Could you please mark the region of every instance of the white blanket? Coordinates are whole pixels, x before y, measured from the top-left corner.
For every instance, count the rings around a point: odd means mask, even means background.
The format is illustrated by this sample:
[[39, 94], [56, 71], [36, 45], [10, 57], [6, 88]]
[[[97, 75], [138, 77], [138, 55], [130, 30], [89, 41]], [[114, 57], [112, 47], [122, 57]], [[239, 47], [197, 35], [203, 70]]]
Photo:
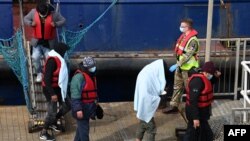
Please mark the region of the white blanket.
[[145, 66], [140, 72], [137, 77], [135, 92], [134, 99], [134, 109], [137, 113], [137, 118], [144, 121], [148, 123], [151, 120], [155, 113], [158, 107], [160, 102], [160, 98], [159, 96], [164, 90], [166, 83], [165, 75], [164, 71], [163, 60], [159, 59]]
[[51, 50], [48, 54], [48, 56], [57, 57], [58, 57], [61, 63], [61, 68], [59, 72], [58, 84], [61, 89], [62, 102], [63, 100], [64, 102], [67, 94], [68, 78], [68, 69], [65, 61], [64, 58], [60, 57], [62, 56], [56, 52], [57, 51]]

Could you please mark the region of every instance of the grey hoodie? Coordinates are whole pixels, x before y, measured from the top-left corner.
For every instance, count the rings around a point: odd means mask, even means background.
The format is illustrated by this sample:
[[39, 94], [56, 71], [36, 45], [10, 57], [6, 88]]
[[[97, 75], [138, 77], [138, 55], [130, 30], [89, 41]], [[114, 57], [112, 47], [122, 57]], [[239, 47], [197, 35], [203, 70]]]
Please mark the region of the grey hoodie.
[[[51, 11], [52, 17], [56, 27], [60, 27], [64, 25], [62, 24], [64, 24], [66, 20], [61, 14], [57, 12]], [[24, 23], [29, 26], [32, 26], [32, 24], [36, 10], [35, 8], [31, 10], [24, 18]], [[36, 45], [37, 47], [38, 39], [34, 38], [33, 38], [32, 38], [30, 42], [31, 46], [35, 47]], [[51, 39], [53, 40], [49, 40], [49, 45], [51, 50], [54, 46], [56, 41], [56, 39]]]

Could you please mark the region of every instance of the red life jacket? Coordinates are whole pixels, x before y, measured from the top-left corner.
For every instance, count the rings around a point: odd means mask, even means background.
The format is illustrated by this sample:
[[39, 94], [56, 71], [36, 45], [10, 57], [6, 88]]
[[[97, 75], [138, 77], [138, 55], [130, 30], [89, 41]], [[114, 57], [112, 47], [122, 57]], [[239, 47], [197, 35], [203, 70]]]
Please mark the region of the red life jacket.
[[[44, 69], [44, 73], [45, 72], [47, 63], [48, 60], [52, 58], [53, 59], [55, 60], [57, 67], [56, 69], [53, 73], [52, 78], [52, 87], [59, 87], [58, 82], [59, 78], [59, 74], [61, 66], [61, 62], [59, 58], [54, 56], [49, 56], [46, 61]], [[44, 77], [43, 75], [42, 86], [45, 87], [46, 85], [44, 81]]]
[[175, 49], [176, 54], [178, 55], [182, 55], [185, 48], [186, 47], [189, 40], [191, 38], [194, 36], [195, 36], [199, 33], [194, 29], [192, 29], [190, 33], [185, 37], [185, 36], [184, 32], [179, 38], [177, 41]]
[[[51, 40], [55, 38], [56, 33], [56, 29], [54, 26], [53, 28], [51, 24], [53, 21], [52, 14], [50, 14], [45, 18], [44, 29], [44, 39], [47, 40]], [[35, 28], [34, 26], [33, 28], [34, 38], [41, 39], [42, 39], [42, 33], [41, 29], [42, 31], [41, 25], [42, 27], [39, 15], [40, 14], [36, 11], [34, 15], [34, 19], [33, 19], [36, 24]]]
[[82, 102], [85, 103], [92, 103], [96, 101], [94, 100], [96, 100], [98, 96], [97, 95], [96, 81], [96, 77], [93, 78], [93, 79], [85, 72], [83, 72], [79, 70], [77, 70], [76, 73], [81, 73], [85, 79], [85, 84], [82, 88]]
[[[189, 78], [188, 83], [188, 85], [186, 86], [189, 86], [190, 82], [194, 77], [198, 77], [201, 78], [205, 86], [205, 87], [199, 96], [198, 107], [201, 108], [207, 107], [210, 106], [213, 100], [213, 88], [211, 82], [202, 74], [194, 74]], [[186, 90], [187, 91], [186, 104], [187, 105], [189, 106], [190, 104], [190, 89], [191, 88], [187, 87]]]

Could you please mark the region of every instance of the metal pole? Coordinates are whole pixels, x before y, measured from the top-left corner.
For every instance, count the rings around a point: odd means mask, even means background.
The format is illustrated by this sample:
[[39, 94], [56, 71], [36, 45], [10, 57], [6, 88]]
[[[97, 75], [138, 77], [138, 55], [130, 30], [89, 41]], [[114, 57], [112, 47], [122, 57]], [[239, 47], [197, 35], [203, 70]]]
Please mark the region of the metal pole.
[[19, 0], [20, 15], [21, 27], [23, 38], [23, 44], [25, 48], [26, 50], [27, 48], [26, 49], [26, 44], [25, 31], [24, 26], [23, 13], [23, 4], [22, 0]]
[[207, 25], [207, 29], [206, 42], [206, 47], [205, 58], [205, 62], [209, 61], [210, 59], [210, 52], [211, 40], [212, 24], [213, 10], [213, 6], [214, 0], [209, 0], [208, 9]]

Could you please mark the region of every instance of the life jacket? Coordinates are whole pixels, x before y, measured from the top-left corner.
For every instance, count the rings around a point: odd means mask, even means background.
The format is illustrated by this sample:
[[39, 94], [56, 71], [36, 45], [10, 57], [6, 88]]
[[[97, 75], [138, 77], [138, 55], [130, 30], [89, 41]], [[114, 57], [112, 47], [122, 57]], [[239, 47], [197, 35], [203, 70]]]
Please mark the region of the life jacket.
[[83, 85], [82, 88], [82, 102], [85, 103], [92, 103], [96, 101], [94, 100], [96, 100], [98, 96], [97, 95], [96, 81], [96, 77], [92, 78], [91, 79], [90, 75], [85, 72], [78, 70], [77, 69], [76, 73], [81, 73], [85, 79], [84, 87]]
[[182, 64], [181, 69], [182, 70], [189, 70], [193, 67], [194, 67], [198, 68], [199, 66], [198, 58], [197, 53], [199, 49], [199, 42], [196, 36], [197, 36], [198, 32], [196, 30], [192, 29], [190, 33], [185, 37], [184, 33], [181, 35], [177, 41], [176, 48], [175, 46], [175, 51], [179, 60], [182, 60], [183, 59], [185, 54], [185, 49], [190, 46], [189, 45], [192, 40], [195, 40], [198, 44], [198, 48], [195, 52], [194, 56], [191, 57], [186, 63]]
[[213, 101], [213, 88], [211, 82], [202, 74], [193, 74], [188, 80], [188, 84], [186, 88], [187, 93], [186, 100], [186, 105], [190, 106], [190, 90], [189, 86], [190, 82], [194, 77], [198, 77], [201, 78], [205, 86], [205, 88], [204, 88], [199, 96], [198, 105], [199, 108], [202, 108], [210, 106]]
[[[44, 39], [47, 40], [51, 40], [55, 38], [56, 34], [56, 28], [54, 27], [52, 27], [51, 22], [52, 24], [53, 20], [52, 14], [50, 14], [45, 18], [44, 29]], [[42, 37], [42, 25], [40, 19], [39, 13], [36, 11], [35, 10], [34, 18], [35, 19], [33, 19], [36, 24], [35, 28], [34, 26], [33, 28], [34, 38], [38, 39], [42, 39], [43, 35]]]
[[[45, 64], [44, 71], [45, 73], [47, 62], [49, 59], [54, 59], [56, 63], [57, 66], [55, 71], [53, 72], [52, 79], [52, 87], [55, 87], [53, 88], [58, 87], [59, 87], [58, 82], [59, 78], [59, 74], [61, 66], [61, 62], [59, 58], [54, 56], [48, 56], [48, 57]], [[44, 76], [43, 75], [42, 86], [45, 87], [46, 85], [44, 80]]]

